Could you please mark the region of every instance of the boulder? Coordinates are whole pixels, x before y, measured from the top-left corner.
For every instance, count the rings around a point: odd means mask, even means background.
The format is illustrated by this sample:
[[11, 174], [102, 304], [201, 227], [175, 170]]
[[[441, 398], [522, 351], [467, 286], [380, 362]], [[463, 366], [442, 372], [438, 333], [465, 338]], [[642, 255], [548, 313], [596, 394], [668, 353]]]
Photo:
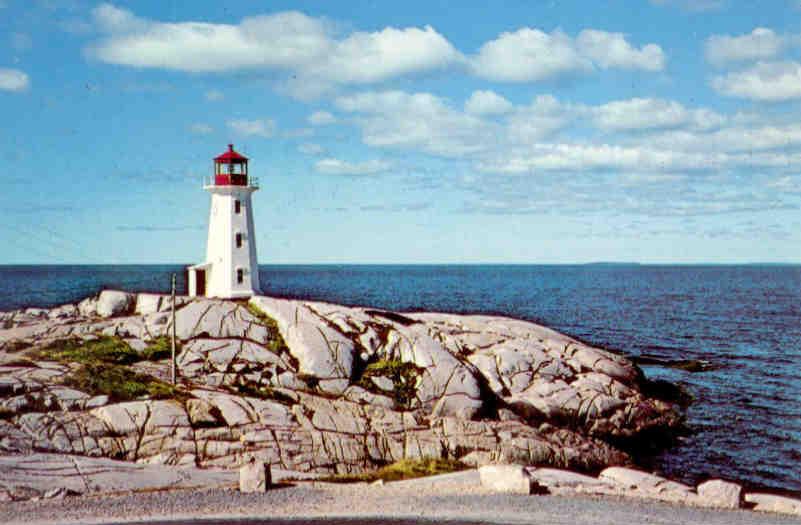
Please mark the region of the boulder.
[[698, 497], [698, 503], [704, 506], [734, 509], [740, 508], [742, 501], [742, 487], [737, 484], [717, 479], [713, 479], [700, 484], [697, 488]]
[[697, 499], [693, 488], [680, 483], [668, 480], [662, 477], [637, 470], [623, 467], [610, 467], [600, 472], [599, 479], [616, 485], [625, 492], [635, 495], [665, 501], [685, 503]]
[[525, 468], [520, 465], [508, 464], [510, 465], [487, 465], [479, 468], [481, 486], [493, 492], [501, 493], [520, 494], [528, 495], [533, 493], [538, 484], [531, 478]]
[[126, 314], [131, 312], [135, 303], [135, 295], [130, 293], [119, 291], [109, 290], [105, 290], [101, 292], [96, 305], [96, 313], [101, 317], [107, 318], [114, 316]]
[[193, 427], [204, 426], [218, 426], [222, 424], [221, 417], [217, 408], [207, 401], [202, 399], [189, 399], [186, 404], [189, 420]]
[[270, 466], [260, 461], [257, 461], [255, 457], [251, 457], [239, 470], [239, 489], [241, 493], [266, 492], [271, 487], [271, 475]]
[[749, 493], [745, 495], [745, 501], [753, 506], [753, 510], [767, 512], [771, 512], [801, 516], [801, 500], [787, 497], [770, 494], [756, 493]]
[[155, 294], [141, 293], [136, 296], [135, 314], [144, 315], [158, 312], [162, 297], [161, 295]]

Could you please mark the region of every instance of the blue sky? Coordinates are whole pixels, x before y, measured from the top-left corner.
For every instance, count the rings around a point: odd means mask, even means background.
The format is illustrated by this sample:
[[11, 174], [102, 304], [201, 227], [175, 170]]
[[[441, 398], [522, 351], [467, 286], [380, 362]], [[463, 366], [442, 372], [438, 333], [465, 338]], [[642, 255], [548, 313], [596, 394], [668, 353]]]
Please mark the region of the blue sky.
[[81, 0], [0, 0], [0, 154], [6, 182], [0, 196], [0, 263], [101, 263], [196, 262], [204, 259], [208, 196], [199, 185], [229, 141], [251, 158], [251, 173], [260, 177], [262, 189], [253, 196], [260, 263], [565, 263], [603, 261], [668, 262], [800, 262], [801, 254], [801, 4], [797, 1], [670, 0], [502, 2], [489, 9], [486, 2], [149, 2], [94, 3]]

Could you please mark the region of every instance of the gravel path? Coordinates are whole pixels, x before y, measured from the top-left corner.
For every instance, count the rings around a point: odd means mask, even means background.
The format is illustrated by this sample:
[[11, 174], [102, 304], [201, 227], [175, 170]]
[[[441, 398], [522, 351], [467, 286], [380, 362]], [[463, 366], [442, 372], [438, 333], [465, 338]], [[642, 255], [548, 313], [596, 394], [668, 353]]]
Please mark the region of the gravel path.
[[[82, 497], [0, 504], [0, 523], [34, 525], [50, 523], [128, 523], [144, 521], [155, 523], [181, 523], [196, 522], [208, 525], [227, 522], [242, 525], [260, 523], [281, 524], [310, 522], [314, 518], [337, 518], [336, 524], [392, 523], [396, 525], [445, 520], [461, 524], [486, 522], [515, 524], [524, 523], [578, 525], [691, 524], [731, 525], [748, 524], [801, 524], [798, 518], [747, 511], [716, 511], [628, 499], [551, 496], [520, 496], [483, 493], [480, 489], [409, 482], [379, 486], [358, 485], [336, 486], [308, 483], [272, 490], [265, 494], [242, 494], [234, 490], [175, 491], [113, 496]], [[336, 523], [326, 519], [325, 524]]]

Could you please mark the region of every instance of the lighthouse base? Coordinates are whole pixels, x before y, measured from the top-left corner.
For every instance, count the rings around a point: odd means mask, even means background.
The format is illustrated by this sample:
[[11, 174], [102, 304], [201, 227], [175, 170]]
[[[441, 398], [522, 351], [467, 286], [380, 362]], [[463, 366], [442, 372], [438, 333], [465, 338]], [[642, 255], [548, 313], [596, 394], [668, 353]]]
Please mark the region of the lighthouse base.
[[[204, 297], [226, 299], [239, 299], [248, 298], [259, 294], [260, 290], [255, 290], [251, 287], [244, 287], [240, 285], [235, 288], [232, 286], [215, 286], [214, 277], [215, 269], [213, 263], [203, 263], [187, 267], [187, 289], [189, 297]], [[245, 285], [252, 283], [252, 280], [245, 281], [243, 273], [243, 280]]]

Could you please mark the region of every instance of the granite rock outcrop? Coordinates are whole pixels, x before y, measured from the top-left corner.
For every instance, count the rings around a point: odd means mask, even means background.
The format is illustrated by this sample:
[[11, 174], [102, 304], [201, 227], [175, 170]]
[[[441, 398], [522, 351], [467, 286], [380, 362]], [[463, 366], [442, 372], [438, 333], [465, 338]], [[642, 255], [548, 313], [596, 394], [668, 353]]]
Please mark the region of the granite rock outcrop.
[[[606, 466], [631, 464], [630, 455], [615, 446], [621, 439], [634, 440], [655, 430], [670, 432], [681, 424], [680, 414], [670, 403], [645, 395], [642, 372], [627, 359], [533, 323], [501, 317], [436, 313], [405, 313], [257, 296], [246, 302], [181, 297], [176, 302], [176, 331], [179, 341], [177, 386], [169, 386], [169, 358], [157, 348], [171, 332], [170, 297], [105, 291], [98, 297], [51, 309], [28, 309], [0, 314], [0, 456], [49, 453], [195, 468], [238, 468], [246, 456], [279, 469], [320, 474], [360, 472], [404, 458], [451, 457], [475, 466], [498, 462], [598, 471]], [[91, 363], [82, 345], [94, 344], [103, 363]]]

